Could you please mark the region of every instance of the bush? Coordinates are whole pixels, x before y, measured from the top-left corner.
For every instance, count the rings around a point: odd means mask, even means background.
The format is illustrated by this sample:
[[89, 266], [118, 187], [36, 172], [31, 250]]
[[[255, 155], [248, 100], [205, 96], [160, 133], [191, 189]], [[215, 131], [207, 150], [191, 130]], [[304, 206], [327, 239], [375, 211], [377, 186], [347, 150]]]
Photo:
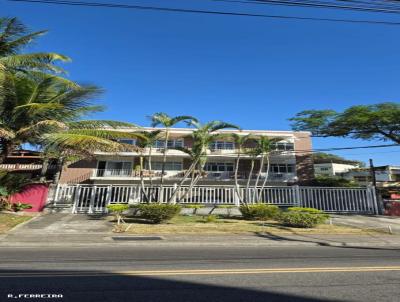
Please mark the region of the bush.
[[123, 223], [123, 212], [129, 209], [129, 205], [127, 204], [111, 204], [107, 206], [107, 209], [114, 214], [117, 221], [117, 225], [119, 226], [122, 221]]
[[280, 213], [280, 211], [279, 207], [275, 205], [259, 204], [255, 204], [253, 205], [242, 205], [239, 209], [245, 219], [254, 220], [261, 220], [274, 219], [278, 217]]
[[326, 213], [321, 210], [313, 208], [292, 207], [291, 207], [290, 206], [287, 210], [291, 212], [295, 212], [306, 213], [315, 215], [319, 217], [320, 221], [319, 223], [324, 223], [330, 216]]
[[213, 223], [217, 221], [217, 216], [215, 215], [206, 215], [208, 216], [204, 216], [204, 222], [207, 223]]
[[159, 223], [167, 221], [171, 219], [179, 213], [181, 209], [181, 205], [165, 204], [144, 204], [139, 206], [140, 213], [141, 217], [145, 218], [153, 223]]
[[325, 215], [306, 213], [308, 212], [294, 211], [288, 211], [280, 214], [278, 218], [279, 222], [281, 222], [284, 226], [304, 228], [312, 228], [325, 221], [326, 219]]
[[11, 207], [14, 212], [18, 212], [26, 209], [31, 209], [32, 207], [32, 205], [31, 204], [16, 202], [18, 203], [13, 203]]

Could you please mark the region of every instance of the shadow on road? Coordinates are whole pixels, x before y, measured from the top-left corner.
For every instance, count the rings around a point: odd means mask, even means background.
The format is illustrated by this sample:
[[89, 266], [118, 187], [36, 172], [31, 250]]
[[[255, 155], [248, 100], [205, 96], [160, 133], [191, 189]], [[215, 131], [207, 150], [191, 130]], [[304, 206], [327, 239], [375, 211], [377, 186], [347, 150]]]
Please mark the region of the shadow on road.
[[[121, 275], [109, 275], [105, 272], [98, 271], [96, 276], [92, 271], [54, 271], [0, 270], [0, 301], [15, 300], [6, 298], [10, 294], [37, 294], [46, 293], [63, 295], [63, 299], [45, 299], [48, 300], [81, 302], [98, 301], [161, 302], [167, 301], [178, 302], [229, 302], [244, 301], [248, 302], [267, 301], [313, 302], [334, 301], [325, 299], [312, 298], [281, 293], [215, 285], [203, 284], [191, 281], [171, 280], [165, 279], [170, 277], [135, 276]], [[27, 299], [31, 301], [39, 301], [44, 299]], [[18, 276], [18, 274], [30, 274], [25, 276]], [[203, 276], [204, 280], [208, 276]]]
[[286, 236], [277, 235], [266, 231], [262, 233], [256, 233], [257, 238], [258, 237], [281, 242], [285, 241], [292, 242], [296, 242], [313, 243], [319, 245], [317, 246], [330, 247], [341, 248], [356, 249], [379, 250], [383, 250], [400, 251], [400, 249], [398, 248], [374, 247], [370, 246], [363, 246], [349, 245], [345, 242], [330, 240], [332, 243], [326, 242], [328, 240], [322, 241], [317, 238], [311, 236], [307, 236], [296, 234], [296, 236], [300, 236], [303, 238], [284, 237]]

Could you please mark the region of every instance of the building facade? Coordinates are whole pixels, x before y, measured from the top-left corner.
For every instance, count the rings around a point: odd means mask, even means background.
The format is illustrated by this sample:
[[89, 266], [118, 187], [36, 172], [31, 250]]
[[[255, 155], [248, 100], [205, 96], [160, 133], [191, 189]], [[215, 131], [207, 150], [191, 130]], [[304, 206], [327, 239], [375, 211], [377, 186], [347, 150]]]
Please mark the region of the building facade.
[[[310, 132], [276, 131], [241, 130], [221, 130], [215, 133], [224, 134], [224, 139], [219, 139], [211, 143], [207, 151], [207, 161], [204, 167], [205, 173], [198, 185], [204, 185], [223, 184], [228, 185], [234, 183], [234, 177], [235, 161], [237, 157], [238, 151], [233, 139], [229, 138], [229, 134], [234, 133], [241, 135], [249, 135], [257, 137], [264, 136], [271, 138], [282, 138], [276, 145], [270, 157], [269, 173], [266, 173], [267, 165], [263, 167], [262, 178], [268, 174], [267, 183], [272, 185], [284, 185], [306, 181], [313, 177], [313, 165], [312, 158], [309, 152], [312, 148]], [[151, 149], [147, 148], [140, 151], [112, 153], [97, 152], [93, 158], [71, 163], [62, 169], [59, 184], [76, 184], [80, 183], [103, 184], [134, 184], [140, 182], [140, 174], [141, 172], [146, 182], [152, 181], [157, 182], [161, 177], [163, 161], [164, 140], [161, 135], [159, 139], [155, 141]], [[174, 148], [185, 147], [190, 149], [193, 145], [192, 128], [172, 128], [170, 132], [168, 143], [167, 160], [165, 166], [164, 179], [166, 184], [173, 184], [178, 182], [183, 176], [191, 163], [189, 155]], [[241, 184], [245, 184], [249, 176], [251, 168], [251, 155], [242, 154], [238, 168], [238, 179]], [[260, 160], [256, 159], [250, 180], [253, 181], [260, 167]], [[138, 141], [123, 139], [122, 143], [136, 145]], [[141, 156], [144, 160], [142, 173], [140, 168], [140, 160]], [[144, 128], [144, 131], [153, 131], [157, 128]], [[151, 153], [151, 170], [149, 163], [150, 151]], [[251, 148], [251, 141], [249, 145], [244, 147]], [[125, 131], [132, 131], [130, 128]]]
[[354, 169], [360, 167], [356, 164], [347, 164], [341, 163], [328, 162], [324, 163], [314, 163], [314, 172], [315, 176], [337, 176], [341, 174], [342, 173], [348, 172], [349, 170]]

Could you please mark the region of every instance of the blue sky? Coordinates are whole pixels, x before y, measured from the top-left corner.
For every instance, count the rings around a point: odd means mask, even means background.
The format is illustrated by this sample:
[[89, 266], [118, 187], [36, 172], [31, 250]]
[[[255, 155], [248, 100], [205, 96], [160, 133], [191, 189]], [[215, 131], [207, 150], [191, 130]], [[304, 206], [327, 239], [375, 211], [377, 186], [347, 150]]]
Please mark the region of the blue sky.
[[[172, 115], [190, 114], [204, 121], [218, 119], [238, 124], [243, 128], [256, 129], [290, 130], [290, 123], [286, 120], [303, 109], [330, 109], [341, 110], [354, 104], [370, 104], [388, 101], [399, 101], [400, 57], [400, 26], [387, 26], [304, 21], [292, 21], [239, 17], [172, 13], [114, 9], [56, 6], [0, 1], [1, 16], [17, 16], [34, 30], [49, 29], [49, 33], [30, 50], [39, 50], [60, 52], [71, 57], [74, 61], [66, 66], [72, 79], [85, 83], [94, 83], [104, 88], [106, 92], [99, 102], [107, 106], [107, 111], [94, 117], [128, 121], [148, 126], [147, 116], [155, 112], [166, 112]], [[117, 1], [121, 3], [242, 11], [262, 13], [341, 18], [397, 20], [387, 15], [289, 8], [232, 4], [195, 0], [177, 1]], [[335, 153], [353, 159], [367, 160], [373, 158], [376, 164], [400, 164], [399, 147], [378, 149], [343, 151]], [[357, 146], [382, 143], [336, 138], [314, 139], [314, 148]]]

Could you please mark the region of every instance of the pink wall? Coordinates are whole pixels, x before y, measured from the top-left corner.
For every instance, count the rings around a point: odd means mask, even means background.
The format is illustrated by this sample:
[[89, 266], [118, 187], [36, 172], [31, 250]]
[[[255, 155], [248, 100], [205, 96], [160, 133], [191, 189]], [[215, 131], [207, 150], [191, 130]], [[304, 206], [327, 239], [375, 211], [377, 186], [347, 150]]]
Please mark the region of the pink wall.
[[19, 202], [24, 203], [31, 204], [33, 208], [24, 211], [31, 212], [38, 212], [42, 210], [45, 205], [47, 200], [48, 190], [48, 186], [43, 184], [33, 184], [31, 185], [27, 185], [22, 191], [11, 196], [11, 202], [15, 203]]

